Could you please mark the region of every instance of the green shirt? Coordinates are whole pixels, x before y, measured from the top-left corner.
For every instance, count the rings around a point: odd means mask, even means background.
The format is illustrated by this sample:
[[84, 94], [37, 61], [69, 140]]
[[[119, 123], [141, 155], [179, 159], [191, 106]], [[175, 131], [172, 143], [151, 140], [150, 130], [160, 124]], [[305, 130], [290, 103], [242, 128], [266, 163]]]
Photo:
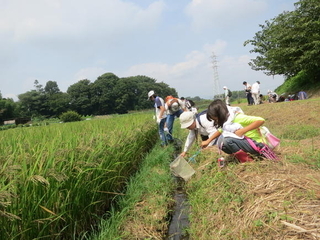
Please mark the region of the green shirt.
[[[240, 113], [236, 115], [233, 121], [233, 122], [238, 123], [244, 127], [245, 127], [256, 121], [265, 121], [265, 119], [261, 117], [251, 116], [250, 116]], [[259, 129], [254, 129], [248, 132], [244, 135], [258, 142], [263, 142], [262, 136]]]

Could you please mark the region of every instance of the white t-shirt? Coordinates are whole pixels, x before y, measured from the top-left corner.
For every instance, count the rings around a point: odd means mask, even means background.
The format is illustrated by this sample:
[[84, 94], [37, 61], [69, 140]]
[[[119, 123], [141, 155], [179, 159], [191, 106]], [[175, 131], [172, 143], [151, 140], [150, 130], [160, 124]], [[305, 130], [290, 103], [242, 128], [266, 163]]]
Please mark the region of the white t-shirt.
[[[206, 114], [202, 114], [199, 118], [201, 123], [201, 126], [198, 120], [196, 117], [196, 130], [189, 130], [189, 134], [185, 143], [184, 150], [184, 152], [187, 152], [197, 137], [197, 134], [207, 136], [210, 138], [217, 130], [214, 126], [214, 122], [207, 119], [207, 115]], [[208, 146], [212, 146], [215, 141], [214, 139]]]
[[260, 84], [256, 82], [254, 83], [253, 83], [251, 88], [251, 92], [257, 94], [260, 92]]

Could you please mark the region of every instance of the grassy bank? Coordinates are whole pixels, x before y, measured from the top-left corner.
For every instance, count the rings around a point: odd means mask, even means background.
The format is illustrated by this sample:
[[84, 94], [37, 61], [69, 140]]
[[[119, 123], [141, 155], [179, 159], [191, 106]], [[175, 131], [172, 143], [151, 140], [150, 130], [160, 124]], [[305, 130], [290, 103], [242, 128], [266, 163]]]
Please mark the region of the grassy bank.
[[[232, 157], [224, 155], [228, 162], [227, 167], [219, 169], [217, 165], [218, 152], [215, 147], [204, 150], [190, 163], [197, 172], [185, 185], [191, 210], [189, 217], [190, 225], [186, 230], [192, 239], [198, 240], [225, 239], [312, 239], [319, 238], [320, 180], [319, 166], [320, 162], [320, 134], [319, 130], [320, 120], [318, 116], [320, 109], [320, 98], [307, 100], [269, 104], [264, 104], [257, 106], [246, 106], [246, 102], [238, 105], [249, 115], [263, 116], [266, 120], [266, 126], [277, 136], [281, 138], [281, 145], [276, 150], [281, 160], [276, 162], [266, 160], [243, 164], [238, 164]], [[169, 163], [162, 162], [162, 170], [156, 170], [157, 174], [151, 176], [142, 174], [138, 181], [132, 180], [133, 187], [122, 200], [121, 206], [126, 210], [122, 213], [115, 213], [114, 218], [119, 222], [114, 225], [106, 221], [102, 231], [109, 234], [101, 235], [95, 239], [102, 239], [111, 236], [115, 239], [162, 239], [165, 235], [162, 227], [172, 201], [165, 193], [171, 189], [166, 186], [161, 187], [167, 191], [159, 191], [160, 184], [170, 184]], [[178, 119], [175, 123], [174, 135], [184, 141], [188, 131], [180, 128]], [[192, 156], [198, 148], [195, 144], [186, 159]], [[168, 150], [158, 149], [157, 154], [162, 155]], [[150, 185], [152, 190], [139, 191], [138, 189], [149, 189]], [[150, 224], [156, 219], [156, 225]], [[201, 104], [201, 110], [205, 109]]]
[[192, 212], [190, 216], [191, 225], [189, 229], [191, 239], [312, 239], [319, 237], [320, 232], [318, 219], [320, 203], [320, 175], [319, 171], [320, 155], [319, 147], [320, 143], [319, 120], [320, 102], [318, 98], [307, 100], [250, 106], [240, 105], [246, 114], [262, 116], [266, 119], [266, 126], [277, 136], [281, 138], [281, 146], [276, 150], [281, 159], [280, 162], [263, 161], [243, 164], [237, 164], [231, 157], [227, 157], [229, 163], [227, 167], [222, 170], [217, 168], [216, 160], [219, 156], [215, 148], [204, 151], [198, 162], [192, 165], [197, 171], [196, 175], [187, 183], [187, 189]]

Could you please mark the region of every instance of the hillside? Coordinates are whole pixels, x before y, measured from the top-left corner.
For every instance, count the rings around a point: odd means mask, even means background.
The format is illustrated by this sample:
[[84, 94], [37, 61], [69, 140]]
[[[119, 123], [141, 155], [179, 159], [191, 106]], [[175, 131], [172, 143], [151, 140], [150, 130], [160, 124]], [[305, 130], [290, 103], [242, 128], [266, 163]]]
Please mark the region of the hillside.
[[218, 156], [215, 147], [203, 153], [194, 166], [198, 173], [187, 185], [187, 190], [192, 211], [191, 222], [191, 233], [192, 239], [320, 239], [320, 221], [319, 217], [320, 205], [320, 152], [319, 148], [320, 144], [319, 118], [320, 104], [319, 98], [306, 100], [251, 106], [240, 105], [246, 114], [261, 116], [266, 119], [266, 126], [277, 136], [281, 138], [281, 146], [276, 150], [281, 159], [279, 162], [259, 161], [253, 163], [239, 164], [234, 163], [232, 158], [228, 157], [229, 165], [218, 174], [215, 161]]

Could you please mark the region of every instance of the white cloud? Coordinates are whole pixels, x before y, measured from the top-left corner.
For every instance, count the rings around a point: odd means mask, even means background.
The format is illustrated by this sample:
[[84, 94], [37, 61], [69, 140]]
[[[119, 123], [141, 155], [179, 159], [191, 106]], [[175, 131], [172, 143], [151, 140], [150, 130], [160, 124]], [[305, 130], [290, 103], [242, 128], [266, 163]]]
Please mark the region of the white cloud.
[[186, 7], [185, 11], [187, 15], [191, 17], [193, 29], [197, 31], [208, 28], [221, 28], [228, 29], [234, 27], [238, 27], [240, 22], [244, 22], [248, 19], [253, 19], [266, 9], [267, 5], [264, 0], [199, 0], [192, 0], [190, 4]]
[[98, 67], [92, 67], [90, 68], [85, 68], [78, 71], [75, 75], [75, 77], [76, 81], [83, 80], [83, 79], [87, 79], [92, 81], [96, 80], [97, 77], [107, 72], [106, 71], [104, 68]]
[[5, 5], [0, 10], [0, 32], [10, 32], [14, 41], [21, 42], [39, 38], [45, 39], [48, 38], [69, 38], [80, 41], [82, 37], [94, 38], [100, 36], [113, 38], [119, 35], [132, 33], [136, 31], [151, 31], [159, 21], [165, 6], [164, 2], [161, 0], [153, 2], [147, 8], [142, 8], [133, 3], [116, 0], [96, 0], [89, 3], [85, 0], [71, 0], [67, 1], [59, 0], [54, 1], [34, 0], [27, 1], [22, 0], [18, 1], [7, 1]]
[[[253, 71], [248, 64], [248, 63], [252, 57], [248, 55], [234, 56], [223, 55], [225, 49], [227, 45], [226, 41], [218, 40], [213, 44], [205, 44], [201, 51], [193, 51], [185, 56], [185, 60], [171, 65], [164, 63], [148, 63], [131, 66], [123, 75], [125, 76], [144, 75], [154, 78], [159, 82], [163, 81], [171, 87], [175, 88], [179, 94], [179, 96], [199, 96], [203, 98], [212, 98], [214, 94], [223, 92], [222, 87], [225, 85], [234, 91], [243, 89], [242, 82], [246, 81], [250, 83], [260, 80], [261, 84], [261, 90], [266, 92], [269, 89], [274, 89], [283, 82], [283, 78], [279, 76], [274, 78], [267, 76], [261, 72]], [[217, 74], [219, 83], [215, 85], [215, 75], [211, 58], [212, 54], [212, 51], [218, 52], [220, 56], [217, 62]], [[219, 85], [220, 89], [214, 91], [214, 86]]]
[[228, 42], [218, 39], [217, 39], [214, 44], [205, 44], [203, 48], [206, 53], [210, 53], [210, 54], [214, 53], [216, 55], [221, 55], [225, 50], [228, 44], [226, 43]]

